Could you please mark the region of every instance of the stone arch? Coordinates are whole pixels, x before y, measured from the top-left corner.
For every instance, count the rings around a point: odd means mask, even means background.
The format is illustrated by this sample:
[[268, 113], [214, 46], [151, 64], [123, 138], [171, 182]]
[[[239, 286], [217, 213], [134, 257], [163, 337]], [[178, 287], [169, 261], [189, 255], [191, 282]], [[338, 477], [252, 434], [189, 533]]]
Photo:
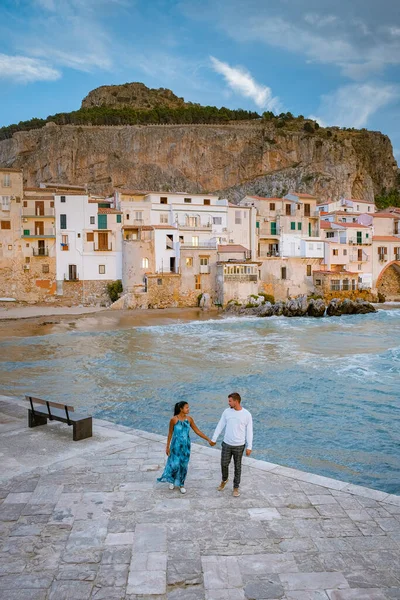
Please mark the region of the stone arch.
[[378, 292], [384, 295], [388, 299], [400, 298], [400, 261], [392, 261], [383, 269], [378, 278], [376, 286]]

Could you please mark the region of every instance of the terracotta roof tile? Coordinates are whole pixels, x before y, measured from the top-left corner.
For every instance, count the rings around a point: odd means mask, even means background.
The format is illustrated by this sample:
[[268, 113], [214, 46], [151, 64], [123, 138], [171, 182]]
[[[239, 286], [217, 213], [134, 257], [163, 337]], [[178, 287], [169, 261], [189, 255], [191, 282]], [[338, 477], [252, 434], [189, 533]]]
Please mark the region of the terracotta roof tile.
[[384, 242], [382, 241], [393, 242], [397, 242], [400, 246], [400, 237], [392, 236], [373, 236], [373, 241]]
[[399, 219], [400, 217], [400, 213], [395, 214], [397, 213], [385, 212], [386, 213], [382, 212], [378, 213], [373, 213], [372, 215], [374, 219], [377, 218], [386, 218]]
[[228, 244], [226, 245], [218, 245], [217, 249], [219, 253], [232, 253], [247, 252], [247, 250], [244, 246], [237, 244]]
[[113, 208], [98, 208], [98, 214], [123, 214], [121, 213], [123, 212]]

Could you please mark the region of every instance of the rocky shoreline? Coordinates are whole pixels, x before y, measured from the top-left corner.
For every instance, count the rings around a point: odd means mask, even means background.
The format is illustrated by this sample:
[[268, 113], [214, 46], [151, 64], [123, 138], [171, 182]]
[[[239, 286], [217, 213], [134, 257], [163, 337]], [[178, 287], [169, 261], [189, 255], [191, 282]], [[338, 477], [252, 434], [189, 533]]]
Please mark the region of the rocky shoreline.
[[302, 317], [307, 316], [320, 318], [326, 316], [339, 316], [344, 315], [373, 313], [377, 312], [376, 308], [371, 303], [361, 299], [354, 300], [333, 298], [327, 305], [322, 298], [313, 299], [303, 295], [287, 301], [279, 301], [273, 304], [265, 299], [263, 295], [255, 296], [255, 295], [248, 298], [245, 304], [233, 300], [228, 303], [225, 309], [225, 313], [231, 313], [241, 315], [264, 317], [278, 316], [295, 317]]

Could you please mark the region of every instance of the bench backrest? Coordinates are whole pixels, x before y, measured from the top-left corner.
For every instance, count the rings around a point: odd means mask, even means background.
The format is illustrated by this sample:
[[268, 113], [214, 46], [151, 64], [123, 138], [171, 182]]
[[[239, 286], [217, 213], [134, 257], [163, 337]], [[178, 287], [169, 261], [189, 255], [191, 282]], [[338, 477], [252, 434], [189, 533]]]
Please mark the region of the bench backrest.
[[27, 401], [31, 401], [34, 403], [52, 407], [55, 408], [66, 409], [71, 412], [74, 412], [74, 407], [54, 402], [48, 401], [34, 397], [26, 395], [25, 394], [25, 398]]

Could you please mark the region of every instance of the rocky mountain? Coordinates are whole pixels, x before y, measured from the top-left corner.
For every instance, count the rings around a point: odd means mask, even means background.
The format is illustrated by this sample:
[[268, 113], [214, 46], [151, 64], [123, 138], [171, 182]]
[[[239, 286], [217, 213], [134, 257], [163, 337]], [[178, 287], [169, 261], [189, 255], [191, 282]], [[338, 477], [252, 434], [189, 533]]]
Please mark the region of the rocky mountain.
[[114, 108], [133, 107], [131, 108], [147, 110], [156, 107], [162, 106], [170, 108], [180, 108], [188, 105], [183, 99], [176, 96], [171, 90], [163, 88], [155, 89], [149, 88], [142, 83], [138, 82], [133, 82], [120, 85], [108, 85], [102, 86], [93, 90], [83, 99], [81, 108], [88, 108], [106, 106]]
[[[56, 182], [74, 184], [87, 184], [90, 191], [108, 194], [115, 187], [159, 191], [216, 192], [234, 202], [246, 194], [267, 195], [282, 195], [292, 190], [314, 193], [324, 199], [341, 195], [356, 198], [371, 199], [384, 188], [390, 189], [396, 186], [397, 167], [389, 137], [376, 132], [305, 127], [303, 118], [290, 121], [275, 118], [228, 122], [224, 124], [130, 125], [99, 126], [81, 125], [57, 125], [50, 123], [39, 129], [14, 133], [13, 137], [0, 141], [0, 164], [9, 167], [23, 167], [26, 186], [34, 186], [42, 182]], [[104, 86], [89, 93], [82, 103], [82, 107], [115, 106], [154, 107], [158, 102], [175, 108], [185, 102], [168, 90], [150, 90], [141, 84], [134, 83], [123, 86]]]

